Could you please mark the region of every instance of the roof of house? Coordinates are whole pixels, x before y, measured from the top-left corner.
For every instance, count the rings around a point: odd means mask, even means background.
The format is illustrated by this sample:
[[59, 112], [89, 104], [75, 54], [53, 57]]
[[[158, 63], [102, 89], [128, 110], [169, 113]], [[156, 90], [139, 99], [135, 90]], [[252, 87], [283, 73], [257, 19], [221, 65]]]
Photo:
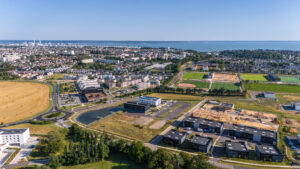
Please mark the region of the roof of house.
[[282, 154], [278, 148], [276, 146], [272, 145], [268, 145], [262, 144], [264, 145], [256, 145], [256, 149], [262, 154], [273, 155], [282, 155]]
[[244, 142], [243, 143], [239, 142], [226, 142], [226, 149], [227, 149], [231, 151], [247, 152], [248, 152], [248, 150]]
[[271, 138], [276, 139], [277, 135], [277, 133], [276, 132], [261, 130], [253, 128], [243, 126], [233, 125], [232, 124], [231, 130], [237, 131], [238, 132], [242, 132], [251, 134], [260, 135], [262, 136]]
[[205, 119], [193, 117], [186, 117], [183, 121], [191, 122], [194, 123], [198, 123], [203, 125], [207, 125], [211, 127], [220, 127], [224, 124], [223, 123], [215, 121], [213, 121]]
[[212, 138], [208, 137], [203, 137], [195, 135], [191, 140], [192, 141], [190, 142], [195, 144], [207, 146], [212, 140]]
[[221, 103], [220, 106], [224, 107], [233, 108], [234, 104], [226, 103]]
[[171, 130], [166, 134], [165, 133], [164, 137], [169, 138], [175, 140], [180, 140], [187, 135], [185, 134], [187, 133], [176, 131], [178, 130]]

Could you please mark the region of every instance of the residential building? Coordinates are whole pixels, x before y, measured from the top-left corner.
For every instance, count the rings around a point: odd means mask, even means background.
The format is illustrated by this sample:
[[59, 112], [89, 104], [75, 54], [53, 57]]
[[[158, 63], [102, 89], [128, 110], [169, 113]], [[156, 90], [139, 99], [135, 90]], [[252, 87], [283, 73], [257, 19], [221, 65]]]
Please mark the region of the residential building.
[[277, 143], [277, 133], [272, 131], [261, 130], [244, 126], [232, 125], [232, 126], [229, 130], [229, 135], [234, 137], [241, 138], [253, 141], [253, 142], [271, 144], [276, 145]]
[[164, 143], [177, 146], [178, 145], [180, 145], [185, 141], [187, 134], [183, 132], [180, 132], [176, 130], [171, 129], [173, 130], [171, 130], [166, 134], [163, 136], [163, 141]]
[[223, 131], [223, 124], [224, 123], [215, 121], [199, 118], [189, 116], [191, 117], [186, 117], [183, 121], [183, 126], [186, 127], [191, 127], [195, 129], [196, 131], [199, 128], [203, 129], [204, 132], [214, 132], [219, 133]]
[[226, 153], [227, 156], [231, 158], [247, 158], [249, 154], [249, 152], [245, 143], [246, 142], [232, 142], [227, 140], [225, 143]]
[[284, 156], [282, 152], [278, 149], [278, 147], [274, 145], [268, 145], [265, 144], [261, 145], [256, 145], [256, 149], [255, 150], [257, 155], [259, 159], [265, 161], [282, 162]]
[[196, 135], [191, 139], [190, 144], [192, 148], [198, 151], [207, 153], [210, 149], [212, 145], [213, 139], [209, 137], [204, 137]]
[[1, 155], [4, 151], [9, 145], [10, 144], [6, 143], [4, 144], [0, 144], [0, 157]]
[[269, 74], [268, 77], [270, 80], [275, 81], [280, 81], [281, 80], [280, 77], [274, 74]]

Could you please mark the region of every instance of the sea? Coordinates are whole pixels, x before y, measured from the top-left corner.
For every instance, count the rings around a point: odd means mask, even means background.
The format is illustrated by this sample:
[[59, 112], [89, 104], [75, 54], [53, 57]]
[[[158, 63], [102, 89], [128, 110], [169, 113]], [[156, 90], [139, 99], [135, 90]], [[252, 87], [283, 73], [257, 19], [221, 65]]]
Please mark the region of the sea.
[[[53, 44], [66, 45], [71, 45], [94, 46], [101, 46], [105, 47], [109, 46], [118, 47], [144, 47], [159, 48], [161, 47], [166, 48], [170, 47], [171, 48], [186, 49], [184, 50], [190, 49], [202, 52], [207, 52], [227, 50], [237, 50], [242, 49], [251, 50], [259, 49], [282, 50], [289, 50], [300, 51], [300, 41], [105, 41], [83, 40], [42, 40], [41, 43], [44, 44], [49, 43]], [[21, 44], [25, 42], [29, 43], [34, 41], [32, 40], [0, 40], [0, 45], [7, 44], [11, 45], [14, 44]]]

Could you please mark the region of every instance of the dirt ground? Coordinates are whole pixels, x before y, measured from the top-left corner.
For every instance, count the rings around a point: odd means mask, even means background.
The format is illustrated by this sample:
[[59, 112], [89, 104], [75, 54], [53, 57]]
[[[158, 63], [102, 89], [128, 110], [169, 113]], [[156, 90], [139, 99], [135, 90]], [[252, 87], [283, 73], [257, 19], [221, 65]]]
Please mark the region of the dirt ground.
[[219, 121], [231, 124], [243, 125], [251, 127], [254, 127], [266, 130], [277, 131], [279, 126], [279, 125], [273, 123], [274, 119], [277, 119], [277, 115], [273, 114], [254, 111], [246, 110], [241, 110], [239, 113], [234, 110], [219, 111], [218, 106], [219, 105], [207, 104], [202, 107], [202, 108], [198, 109], [193, 112], [193, 116], [211, 120]]
[[216, 82], [225, 82], [238, 83], [240, 82], [239, 78], [237, 74], [232, 74], [218, 73], [214, 73], [213, 78], [212, 80]]
[[192, 84], [182, 83], [181, 83], [177, 85], [179, 86], [177, 87], [184, 87], [191, 88], [195, 88], [196, 86]]
[[149, 127], [152, 129], [159, 129], [163, 127], [166, 123], [166, 120], [160, 120], [156, 122]]
[[46, 85], [41, 84], [37, 83], [21, 82], [0, 82], [0, 122], [7, 123], [17, 121], [28, 118], [44, 111], [48, 108], [49, 104], [49, 96], [50, 88]]
[[142, 116], [140, 117], [134, 121], [135, 124], [140, 125], [146, 126], [147, 125], [154, 120], [152, 119], [154, 118]]
[[284, 121], [284, 126], [295, 127], [296, 128], [300, 128], [300, 121], [296, 121], [295, 119], [290, 119], [286, 118], [282, 121]]

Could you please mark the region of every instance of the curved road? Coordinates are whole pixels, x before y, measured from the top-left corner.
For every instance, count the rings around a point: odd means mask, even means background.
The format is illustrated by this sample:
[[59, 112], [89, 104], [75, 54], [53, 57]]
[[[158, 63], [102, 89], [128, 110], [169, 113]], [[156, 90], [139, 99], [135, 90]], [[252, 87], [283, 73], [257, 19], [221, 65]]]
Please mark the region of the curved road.
[[[53, 90], [51, 96], [52, 103], [52, 107], [47, 111], [35, 116], [34, 117], [30, 119], [17, 122], [1, 125], [0, 124], [0, 128], [16, 125], [24, 123], [27, 123], [33, 120], [44, 121], [53, 121], [55, 122], [61, 119], [67, 119], [72, 113], [73, 112], [65, 111], [58, 109], [57, 105], [56, 104], [56, 89], [55, 85], [54, 85], [50, 83], [46, 83], [50, 85], [51, 85]], [[54, 113], [56, 112], [60, 112], [64, 113], [64, 116], [59, 118], [49, 119], [47, 119], [47, 120], [42, 117], [46, 115], [47, 114]]]

